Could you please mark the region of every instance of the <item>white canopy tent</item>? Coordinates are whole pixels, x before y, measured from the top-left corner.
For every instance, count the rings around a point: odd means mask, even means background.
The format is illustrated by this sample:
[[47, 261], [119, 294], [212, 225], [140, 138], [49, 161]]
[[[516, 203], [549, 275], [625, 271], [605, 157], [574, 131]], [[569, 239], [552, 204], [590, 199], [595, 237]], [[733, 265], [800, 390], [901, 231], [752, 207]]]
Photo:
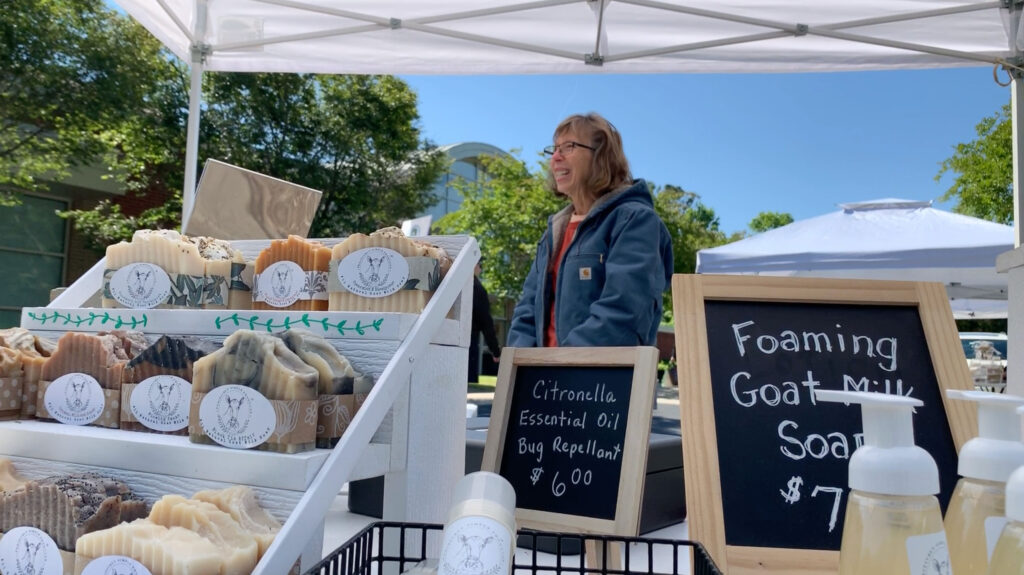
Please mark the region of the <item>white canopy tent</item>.
[[[860, 0], [851, 3], [792, 0], [432, 0], [116, 0], [176, 54], [193, 65], [186, 157], [184, 218], [190, 213], [195, 187], [202, 71], [443, 74], [769, 72], [866, 70], [991, 65], [1013, 72], [1015, 192], [1019, 183], [1021, 132], [1015, 128], [1024, 103], [1018, 65], [1022, 65], [1019, 28], [1024, 0]], [[296, 524], [292, 516], [270, 549], [296, 549], [315, 532], [307, 521]], [[324, 506], [331, 500], [330, 484], [318, 477], [299, 505]], [[268, 552], [255, 573], [282, 573], [288, 570], [292, 555]], [[1024, 365], [1020, 378], [1010, 378], [1024, 387]], [[1014, 244], [1020, 245], [1019, 227]]]
[[1007, 317], [1007, 276], [996, 271], [996, 257], [1013, 248], [1013, 227], [931, 208], [931, 202], [889, 199], [868, 202], [841, 204], [838, 211], [799, 221], [730, 244], [698, 251], [697, 273], [712, 273], [934, 281], [945, 284], [957, 317]]

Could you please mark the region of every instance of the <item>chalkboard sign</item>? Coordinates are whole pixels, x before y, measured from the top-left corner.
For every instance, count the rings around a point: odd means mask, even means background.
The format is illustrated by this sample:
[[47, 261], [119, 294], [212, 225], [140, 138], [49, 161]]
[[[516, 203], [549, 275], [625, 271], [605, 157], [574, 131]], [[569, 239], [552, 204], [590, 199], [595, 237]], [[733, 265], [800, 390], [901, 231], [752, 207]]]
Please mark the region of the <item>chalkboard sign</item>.
[[482, 468], [502, 474], [516, 490], [517, 522], [524, 527], [636, 536], [644, 479], [653, 395], [656, 382], [657, 349], [652, 347], [630, 348], [503, 348]]
[[675, 276], [674, 284], [686, 484], [691, 536], [707, 545], [717, 563], [733, 573], [744, 568], [783, 572], [814, 564], [821, 573], [836, 572], [847, 496], [849, 458], [863, 440], [860, 407], [814, 401], [814, 389], [870, 391], [910, 396], [925, 402], [914, 415], [915, 442], [931, 454], [940, 468], [941, 502], [945, 509], [957, 479], [957, 450], [975, 429], [971, 411], [945, 399], [945, 388], [968, 388], [971, 383], [944, 290], [940, 284], [730, 276]]

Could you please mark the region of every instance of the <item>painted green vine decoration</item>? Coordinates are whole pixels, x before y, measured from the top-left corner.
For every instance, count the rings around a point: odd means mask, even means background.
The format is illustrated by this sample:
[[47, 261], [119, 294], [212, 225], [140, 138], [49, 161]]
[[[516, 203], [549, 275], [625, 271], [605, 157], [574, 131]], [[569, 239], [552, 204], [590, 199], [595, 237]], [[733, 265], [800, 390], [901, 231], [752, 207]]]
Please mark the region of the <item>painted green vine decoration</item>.
[[304, 314], [299, 318], [294, 318], [287, 315], [279, 325], [273, 318], [260, 322], [260, 316], [256, 315], [249, 317], [240, 317], [237, 312], [230, 316], [215, 318], [216, 329], [223, 329], [223, 323], [232, 322], [237, 328], [247, 324], [249, 329], [255, 330], [259, 327], [271, 332], [276, 329], [288, 329], [295, 327], [303, 326], [308, 328], [318, 325], [326, 332], [336, 329], [340, 335], [345, 335], [346, 331], [354, 331], [359, 335], [365, 335], [368, 328], [380, 333], [384, 318], [380, 318], [365, 325], [361, 320], [356, 322], [355, 326], [347, 326], [347, 320], [342, 320], [336, 323], [330, 322], [328, 318], [316, 319], [309, 318], [309, 314]]
[[146, 314], [142, 314], [140, 319], [133, 315], [127, 319], [117, 315], [112, 317], [108, 311], [100, 315], [92, 311], [88, 315], [84, 315], [56, 312], [51, 314], [45, 313], [39, 314], [28, 312], [29, 317], [44, 326], [49, 320], [56, 324], [63, 319], [62, 325], [74, 324], [76, 328], [85, 324], [91, 326], [99, 320], [100, 325], [105, 325], [109, 322], [113, 322], [112, 329], [118, 329], [125, 327], [132, 329], [148, 326], [148, 318]]

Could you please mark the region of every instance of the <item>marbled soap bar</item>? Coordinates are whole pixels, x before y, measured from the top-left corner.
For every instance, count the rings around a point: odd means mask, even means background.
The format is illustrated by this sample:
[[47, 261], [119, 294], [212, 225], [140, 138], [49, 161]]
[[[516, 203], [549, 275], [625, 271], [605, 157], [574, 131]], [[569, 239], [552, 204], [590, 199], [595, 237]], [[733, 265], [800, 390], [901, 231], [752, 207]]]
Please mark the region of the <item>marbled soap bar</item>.
[[50, 535], [62, 550], [74, 551], [76, 540], [84, 534], [114, 526], [123, 521], [130, 521], [147, 515], [148, 509], [144, 501], [137, 498], [123, 482], [109, 477], [91, 473], [85, 474], [55, 476], [39, 480], [28, 481], [23, 486], [0, 497], [0, 531], [7, 531], [20, 526], [29, 526], [38, 528]]
[[279, 339], [269, 334], [247, 330], [238, 330], [226, 338], [221, 349], [196, 361], [193, 366], [192, 407], [189, 436], [193, 442], [209, 442], [198, 421], [198, 414], [203, 396], [215, 388], [226, 385], [242, 385], [256, 390], [271, 402], [277, 415], [277, 422], [271, 439], [259, 445], [259, 449], [292, 453], [314, 448], [315, 438], [318, 372], [305, 363]]
[[[252, 309], [307, 310], [327, 310], [327, 279], [332, 251], [318, 242], [291, 235], [285, 240], [274, 240], [258, 256], [255, 262], [255, 289], [253, 293]], [[298, 267], [291, 266], [289, 262]]]
[[254, 569], [259, 557], [259, 545], [253, 536], [242, 528], [231, 516], [211, 503], [185, 498], [178, 495], [166, 495], [153, 505], [148, 520], [166, 527], [181, 527], [194, 532], [220, 548], [223, 561], [220, 575], [248, 575]]
[[79, 575], [92, 560], [107, 555], [120, 555], [130, 557], [141, 563], [154, 575], [221, 575], [223, 565], [222, 550], [208, 540], [185, 528], [159, 525], [147, 519], [141, 519], [128, 523], [123, 523], [108, 529], [82, 536], [78, 541], [75, 551], [76, 556], [75, 573]]
[[128, 375], [125, 380], [132, 383], [138, 383], [150, 377], [158, 375], [173, 375], [191, 382], [194, 361], [218, 350], [221, 346], [207, 339], [189, 336], [166, 336], [161, 337], [154, 343], [134, 356], [128, 364]]
[[358, 380], [360, 387], [371, 387], [373, 382], [371, 376], [361, 374], [354, 369], [350, 362], [322, 337], [305, 330], [291, 329], [276, 335], [305, 362], [316, 369], [319, 375], [318, 394], [317, 448], [332, 448], [344, 433], [356, 411], [354, 389]]
[[[396, 252], [406, 258], [428, 258], [438, 261], [439, 276], [432, 279], [439, 282], [451, 266], [451, 260], [444, 250], [425, 242], [408, 239], [397, 227], [379, 230], [367, 236], [362, 234], [353, 234], [332, 249], [332, 274], [347, 256], [362, 249], [373, 247], [387, 248]], [[420, 313], [433, 293], [432, 289], [402, 289], [384, 297], [366, 297], [343, 290], [332, 290], [329, 295], [329, 310], [348, 311], [395, 312]]]
[[259, 505], [255, 492], [247, 486], [234, 486], [225, 489], [200, 491], [193, 495], [193, 499], [210, 503], [231, 516], [241, 527], [245, 531], [255, 538], [259, 546], [260, 558], [265, 553], [281, 528], [281, 524]]

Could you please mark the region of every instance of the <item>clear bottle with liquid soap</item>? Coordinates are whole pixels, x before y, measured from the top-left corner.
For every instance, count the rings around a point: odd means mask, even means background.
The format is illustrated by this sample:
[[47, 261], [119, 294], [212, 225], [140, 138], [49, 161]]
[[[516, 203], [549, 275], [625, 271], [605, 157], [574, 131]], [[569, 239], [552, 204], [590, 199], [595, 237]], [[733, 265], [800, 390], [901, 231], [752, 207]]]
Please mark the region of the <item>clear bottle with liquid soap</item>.
[[[1011, 475], [1006, 485], [1005, 505], [1008, 522], [1004, 527], [998, 539], [989, 562], [988, 575], [1024, 575], [1024, 466], [1016, 469]], [[1017, 414], [1024, 416], [1024, 407], [1017, 409]]]
[[965, 443], [959, 452], [958, 472], [961, 477], [954, 491], [945, 515], [944, 524], [948, 540], [951, 563], [954, 573], [968, 575], [985, 573], [997, 540], [1007, 521], [1005, 514], [1005, 485], [1013, 471], [1024, 464], [1024, 445], [1021, 441], [1021, 432], [1016, 409], [1024, 405], [1024, 397], [983, 391], [947, 390], [946, 395], [952, 399], [975, 402], [978, 406], [978, 436]]
[[935, 495], [940, 492], [938, 467], [929, 453], [914, 443], [912, 414], [915, 407], [924, 405], [922, 401], [909, 397], [867, 392], [816, 390], [816, 400], [861, 404], [863, 421], [864, 443], [851, 457], [849, 467], [849, 492], [840, 551], [840, 575], [916, 575], [921, 574], [950, 575], [949, 555], [940, 506]]

